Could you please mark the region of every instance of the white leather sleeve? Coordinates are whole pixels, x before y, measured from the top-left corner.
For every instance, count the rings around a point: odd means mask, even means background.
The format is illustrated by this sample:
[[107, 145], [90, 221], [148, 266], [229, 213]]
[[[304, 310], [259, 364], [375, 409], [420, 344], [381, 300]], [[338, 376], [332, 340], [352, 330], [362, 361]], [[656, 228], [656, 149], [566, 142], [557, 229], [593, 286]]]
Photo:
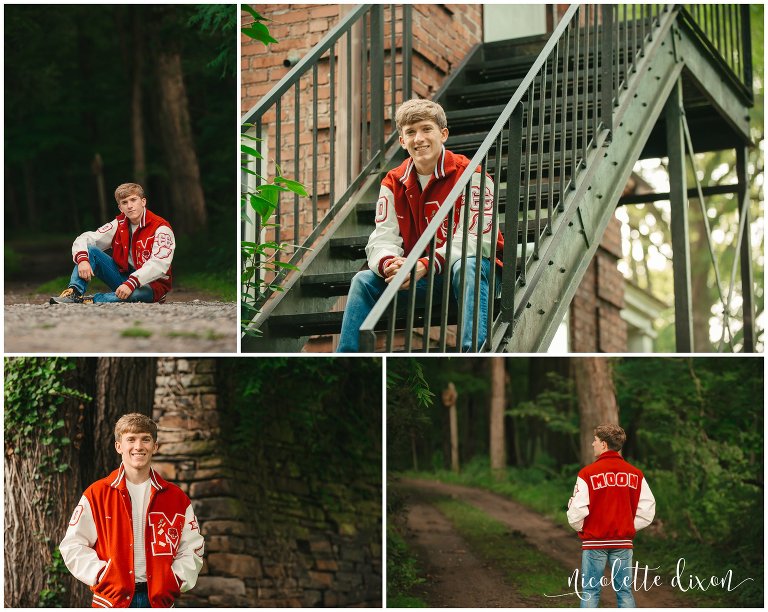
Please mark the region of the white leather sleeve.
[[97, 533], [90, 505], [87, 499], [84, 495], [79, 502], [70, 520], [66, 534], [59, 546], [60, 551], [65, 564], [71, 573], [79, 580], [89, 586], [95, 585], [102, 570], [107, 566], [108, 562], [100, 559], [93, 548], [97, 539]]
[[150, 256], [145, 259], [143, 263], [131, 276], [135, 277], [139, 282], [141, 286], [145, 285], [155, 280], [166, 277], [172, 262], [176, 246], [174, 233], [169, 226], [161, 226], [155, 231], [153, 245], [151, 253], [146, 253]]
[[111, 247], [112, 240], [117, 230], [118, 224], [117, 220], [112, 220], [96, 230], [85, 232], [77, 237], [72, 246], [72, 254], [73, 260], [77, 264], [76, 255], [81, 252], [87, 252], [89, 246], [95, 246], [101, 250], [104, 251]]
[[655, 515], [655, 499], [645, 478], [642, 479], [640, 496], [634, 520], [634, 525], [636, 532], [650, 525]]
[[584, 521], [589, 514], [589, 507], [590, 503], [588, 485], [583, 479], [579, 477], [576, 482], [573, 494], [568, 503], [567, 518], [571, 527], [578, 532], [583, 529]]
[[403, 255], [404, 251], [402, 247], [403, 242], [400, 232], [394, 201], [394, 193], [387, 187], [382, 184], [376, 206], [375, 230], [371, 233], [365, 249], [369, 268], [377, 274], [383, 276], [380, 263], [383, 259]]
[[[480, 222], [480, 207], [483, 206], [482, 231], [482, 257], [489, 258], [493, 255], [495, 243], [495, 238], [492, 234], [493, 226], [493, 217], [492, 219], [495, 186], [490, 178], [486, 176], [483, 197], [480, 196], [481, 172], [474, 172], [471, 183], [471, 196], [469, 205], [465, 202], [461, 209], [458, 221], [455, 225], [450, 255], [447, 251], [447, 242], [436, 250], [438, 266], [438, 274], [450, 269], [450, 265], [462, 256], [462, 246], [464, 235], [464, 218], [468, 215], [467, 257], [475, 257], [477, 253], [477, 241]], [[447, 218], [444, 228], [447, 230]]]
[[181, 583], [180, 592], [186, 592], [194, 587], [203, 564], [204, 546], [204, 539], [200, 531], [191, 503], [187, 508], [185, 514], [185, 523], [177, 552], [171, 567], [174, 573]]

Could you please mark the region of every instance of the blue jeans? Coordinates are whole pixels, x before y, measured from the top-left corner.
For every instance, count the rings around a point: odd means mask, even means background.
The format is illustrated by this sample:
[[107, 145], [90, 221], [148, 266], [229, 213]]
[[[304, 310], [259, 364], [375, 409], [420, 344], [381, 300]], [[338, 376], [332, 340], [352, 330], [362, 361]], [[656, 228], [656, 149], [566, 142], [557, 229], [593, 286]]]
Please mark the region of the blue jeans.
[[[370, 270], [363, 270], [355, 275], [351, 285], [343, 318], [341, 333], [337, 352], [357, 352], [359, 348], [359, 329], [388, 285], [383, 278]], [[461, 343], [462, 352], [471, 351], [474, 313], [474, 294], [476, 263], [476, 257], [467, 257], [464, 304], [464, 314]], [[479, 306], [480, 310], [478, 334], [478, 347], [482, 346], [487, 336], [488, 279], [491, 263], [488, 258], [482, 258]], [[451, 265], [451, 286], [454, 299], [458, 300], [461, 278], [461, 259]], [[434, 275], [433, 304], [440, 301], [444, 275]], [[428, 281], [426, 277], [418, 281], [416, 288], [418, 302], [424, 302]]]
[[[152, 288], [148, 285], [142, 286], [132, 292], [126, 300], [119, 299], [114, 292], [120, 285], [124, 283], [135, 270], [131, 269], [126, 273], [121, 273], [112, 257], [95, 247], [89, 246], [88, 251], [89, 261], [95, 276], [107, 285], [113, 291], [108, 293], [98, 293], [93, 296], [94, 303], [102, 302], [143, 302], [150, 303], [154, 301]], [[83, 296], [89, 283], [79, 277], [77, 265], [75, 266], [68, 286], [74, 288]]]
[[133, 597], [129, 606], [129, 608], [149, 608], [151, 607], [147, 591], [143, 591], [141, 592], [136, 592]]
[[582, 553], [582, 578], [583, 584], [580, 608], [598, 608], [601, 590], [601, 583], [607, 562], [609, 564], [612, 580], [612, 586], [617, 596], [617, 607], [622, 608], [635, 608], [635, 603], [632, 590], [633, 586], [632, 577], [632, 549], [584, 549]]

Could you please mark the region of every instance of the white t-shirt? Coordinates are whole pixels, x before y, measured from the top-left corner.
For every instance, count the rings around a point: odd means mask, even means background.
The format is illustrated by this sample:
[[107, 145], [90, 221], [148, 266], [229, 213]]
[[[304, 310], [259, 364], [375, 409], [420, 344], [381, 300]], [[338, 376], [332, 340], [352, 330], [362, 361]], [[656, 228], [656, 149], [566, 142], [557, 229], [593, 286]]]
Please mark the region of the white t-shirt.
[[417, 172], [418, 179], [421, 186], [422, 190], [425, 188], [430, 179], [432, 175], [430, 174], [425, 175], [419, 174]]
[[133, 484], [126, 479], [126, 484], [131, 498], [132, 512], [133, 534], [134, 544], [133, 548], [134, 554], [134, 562], [135, 582], [147, 582], [146, 569], [145, 538], [145, 532], [146, 518], [150, 494], [150, 488], [151, 484], [149, 479], [141, 484]]

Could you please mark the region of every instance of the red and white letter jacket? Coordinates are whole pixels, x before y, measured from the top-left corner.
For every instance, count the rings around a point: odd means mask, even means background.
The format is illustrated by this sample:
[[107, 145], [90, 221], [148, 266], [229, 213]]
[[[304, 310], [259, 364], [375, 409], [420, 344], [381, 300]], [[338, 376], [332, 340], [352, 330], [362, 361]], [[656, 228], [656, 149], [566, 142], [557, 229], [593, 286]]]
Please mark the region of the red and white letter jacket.
[[88, 260], [88, 246], [95, 246], [104, 252], [111, 247], [113, 259], [122, 273], [127, 273], [129, 269], [129, 251], [135, 270], [125, 283], [130, 286], [132, 291], [148, 283], [153, 291], [154, 302], [162, 302], [172, 286], [172, 278], [171, 265], [176, 245], [174, 235], [169, 223], [164, 219], [145, 208], [142, 219], [131, 237], [130, 222], [122, 212], [112, 221], [107, 223], [95, 231], [85, 232], [76, 238], [72, 247], [72, 253], [75, 264]]
[[568, 502], [567, 518], [572, 528], [579, 532], [583, 549], [633, 548], [632, 540], [636, 532], [650, 525], [655, 515], [655, 499], [641, 471], [624, 460], [618, 452], [609, 450], [601, 454], [595, 462], [585, 467], [579, 472], [573, 495]]
[[[94, 594], [92, 607], [120, 608], [128, 607], [133, 597], [135, 588], [131, 498], [126, 486], [124, 465], [109, 476], [94, 483], [86, 490], [72, 516], [65, 536], [59, 547], [66, 566], [77, 579], [90, 586]], [[145, 526], [145, 549], [148, 596], [152, 607], [171, 607], [179, 594], [193, 588], [203, 564], [204, 541], [189, 499], [178, 487], [167, 482], [151, 469], [150, 476], [151, 486]]]
[[[465, 156], [447, 151], [444, 146], [429, 181], [422, 192], [414, 162], [410, 157], [397, 168], [388, 172], [382, 182], [376, 208], [376, 226], [369, 238], [366, 248], [369, 269], [383, 277], [386, 263], [396, 256], [408, 256], [445, 199], [453, 188], [470, 161]], [[462, 194], [454, 211], [453, 237], [451, 253], [447, 253], [448, 216], [437, 232], [435, 255], [436, 274], [441, 274], [453, 262], [461, 258], [465, 214], [469, 214], [468, 224], [467, 257], [474, 257], [477, 250], [477, 241], [481, 201], [483, 206], [482, 233], [482, 256], [488, 258], [495, 255], [500, 266], [503, 250], [503, 236], [499, 231], [495, 243], [492, 237], [493, 217], [494, 185], [490, 177], [486, 176], [484, 194], [480, 195], [481, 172], [478, 166], [471, 180], [471, 200], [468, 211]], [[424, 258], [423, 263], [428, 266], [428, 259]]]

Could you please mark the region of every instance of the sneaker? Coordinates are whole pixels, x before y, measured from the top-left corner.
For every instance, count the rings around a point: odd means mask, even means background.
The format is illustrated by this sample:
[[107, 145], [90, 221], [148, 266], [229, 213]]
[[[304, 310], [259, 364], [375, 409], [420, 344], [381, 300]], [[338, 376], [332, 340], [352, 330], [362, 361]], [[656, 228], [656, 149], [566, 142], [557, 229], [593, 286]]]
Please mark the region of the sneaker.
[[50, 304], [59, 304], [82, 303], [83, 299], [81, 295], [72, 287], [67, 287], [59, 296], [55, 297], [51, 297], [49, 301]]

